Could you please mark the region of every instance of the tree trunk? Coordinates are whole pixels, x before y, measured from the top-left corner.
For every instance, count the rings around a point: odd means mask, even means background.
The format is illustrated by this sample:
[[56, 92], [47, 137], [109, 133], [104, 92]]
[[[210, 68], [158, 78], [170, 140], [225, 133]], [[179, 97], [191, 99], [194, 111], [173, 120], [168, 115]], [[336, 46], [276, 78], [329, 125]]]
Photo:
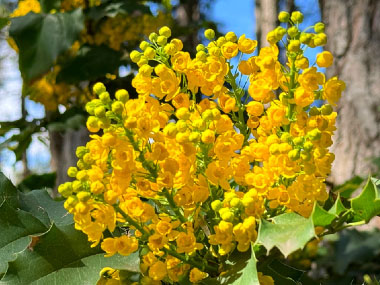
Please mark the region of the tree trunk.
[[255, 3], [256, 28], [256, 33], [258, 44], [258, 48], [265, 46], [270, 46], [266, 39], [266, 35], [271, 31], [277, 26], [278, 2], [277, 0], [256, 0]]
[[380, 72], [380, 0], [338, 0], [332, 1], [320, 0], [322, 14], [322, 18], [326, 25], [326, 33], [329, 39], [326, 48], [334, 54], [334, 66], [327, 69], [328, 77], [336, 75], [346, 83], [346, 89], [337, 108], [338, 115], [337, 122], [337, 130], [334, 137], [334, 144], [332, 149], [336, 157], [332, 170], [331, 181], [335, 184], [340, 184], [356, 175], [366, 176], [374, 170], [371, 160], [376, 157], [380, 156], [380, 90], [379, 86]]
[[55, 171], [57, 176], [56, 181], [56, 185], [54, 189], [54, 194], [57, 194], [57, 187], [61, 184], [69, 180], [69, 178], [67, 175], [67, 169], [71, 166], [76, 166], [77, 160], [75, 153], [75, 151], [78, 146], [85, 145], [89, 138], [88, 130], [84, 127], [80, 128], [82, 129], [76, 130], [68, 129], [64, 132], [49, 131], [50, 142], [51, 158], [51, 166], [53, 171]]

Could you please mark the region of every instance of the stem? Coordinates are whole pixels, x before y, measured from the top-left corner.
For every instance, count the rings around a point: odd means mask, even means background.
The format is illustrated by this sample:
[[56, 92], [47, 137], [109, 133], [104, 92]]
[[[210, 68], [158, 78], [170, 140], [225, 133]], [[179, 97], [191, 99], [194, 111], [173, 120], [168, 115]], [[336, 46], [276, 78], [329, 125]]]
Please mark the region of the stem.
[[183, 223], [187, 222], [186, 218], [183, 215], [179, 210], [180, 209], [176, 206], [172, 196], [166, 188], [164, 188], [162, 192], [166, 198], [171, 208], [179, 218], [182, 223]]
[[204, 263], [202, 264], [192, 259], [188, 259], [184, 256], [171, 249], [168, 249], [164, 248], [164, 252], [165, 251], [169, 254], [177, 258], [185, 263], [187, 263], [203, 271], [206, 269], [209, 272], [217, 272], [218, 270], [219, 269], [215, 267]]
[[120, 213], [123, 217], [129, 224], [133, 226], [137, 229], [144, 235], [148, 235], [148, 231], [147, 233], [146, 230], [122, 210], [120, 209], [119, 205], [114, 205], [115, 210]]

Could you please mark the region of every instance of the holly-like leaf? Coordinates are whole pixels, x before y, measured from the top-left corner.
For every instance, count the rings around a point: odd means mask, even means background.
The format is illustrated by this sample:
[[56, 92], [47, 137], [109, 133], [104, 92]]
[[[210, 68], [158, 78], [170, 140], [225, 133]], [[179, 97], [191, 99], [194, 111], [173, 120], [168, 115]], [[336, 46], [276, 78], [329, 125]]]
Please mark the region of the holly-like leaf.
[[314, 227], [312, 218], [307, 219], [295, 213], [286, 213], [272, 218], [273, 223], [269, 222], [265, 220], [261, 220], [258, 234], [257, 243], [264, 245], [269, 252], [273, 247], [277, 247], [284, 255], [285, 257], [295, 251], [304, 247], [309, 240], [315, 237]]
[[243, 253], [235, 251], [235, 252], [231, 254], [229, 258], [226, 262], [226, 271], [224, 272], [217, 278], [212, 279], [212, 278], [205, 279], [201, 284], [217, 284], [250, 285], [259, 285], [256, 263], [257, 261], [255, 256], [254, 249], [253, 245], [250, 247], [252, 248], [251, 252], [248, 251]]
[[331, 224], [332, 221], [336, 218], [337, 218], [337, 215], [334, 214], [327, 211], [320, 206], [318, 205], [320, 204], [316, 203], [313, 210], [312, 217], [314, 225], [315, 226], [319, 226], [326, 227], [326, 226]]
[[132, 272], [139, 272], [139, 258], [137, 252], [127, 257], [118, 255], [108, 258], [104, 258], [104, 252], [98, 246], [92, 249], [86, 235], [74, 228], [72, 217], [64, 210], [62, 201], [53, 201], [46, 191], [40, 190], [35, 190], [25, 194], [18, 191], [4, 175], [0, 172], [0, 231], [0, 284], [95, 284], [98, 279], [99, 271], [104, 267], [111, 267]]
[[48, 193], [44, 190], [34, 190], [27, 193], [20, 193], [20, 207], [25, 210], [31, 213], [47, 226], [50, 227], [53, 223], [57, 225], [68, 225], [73, 223], [73, 219], [71, 214], [69, 214], [63, 206], [64, 201], [56, 201], [52, 199]]
[[347, 210], [343, 204], [340, 198], [340, 194], [339, 193], [333, 206], [329, 209], [328, 213], [333, 214], [337, 216], [341, 214], [343, 212]]
[[[117, 269], [121, 269], [138, 272], [139, 270], [139, 260], [137, 252], [126, 257], [118, 255], [108, 258], [104, 257], [104, 254], [99, 247], [91, 248], [86, 236], [71, 225], [59, 226], [53, 225], [49, 232], [39, 238], [38, 242], [34, 245], [33, 250], [25, 250], [17, 255], [16, 259], [9, 263], [9, 268], [7, 273], [0, 282], [0, 284], [95, 284], [99, 277], [100, 270], [105, 267], [111, 267]], [[33, 270], [29, 267], [33, 264]]]
[[69, 49], [77, 38], [79, 34], [84, 27], [84, 20], [81, 8], [71, 12], [50, 14], [38, 14], [30, 13], [22, 17], [17, 17], [12, 19], [9, 33], [16, 43], [19, 49], [19, 65], [22, 76], [28, 82], [38, 77], [48, 71], [54, 63], [59, 55]]
[[373, 217], [380, 214], [380, 200], [378, 196], [378, 190], [376, 186], [370, 178], [369, 178], [365, 186], [359, 196], [356, 197], [351, 200], [351, 207], [354, 212], [354, 222], [361, 221], [369, 222]]

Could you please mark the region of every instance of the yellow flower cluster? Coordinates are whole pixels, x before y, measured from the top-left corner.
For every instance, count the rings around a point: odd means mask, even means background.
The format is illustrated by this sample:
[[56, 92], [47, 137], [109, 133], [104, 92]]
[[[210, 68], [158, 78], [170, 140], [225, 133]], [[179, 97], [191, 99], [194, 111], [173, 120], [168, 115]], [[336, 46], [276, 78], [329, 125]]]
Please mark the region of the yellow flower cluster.
[[[130, 18], [120, 14], [114, 17], [109, 17], [99, 23], [91, 23], [95, 26], [90, 28], [96, 32], [82, 31], [80, 40], [75, 42], [67, 54], [75, 55], [82, 44], [87, 44], [101, 45], [106, 43], [111, 49], [120, 50], [124, 44], [128, 44], [129, 48], [137, 45], [137, 41], [145, 34], [149, 34], [159, 27], [170, 23], [171, 16], [159, 11], [156, 17], [146, 14], [130, 15]], [[82, 106], [89, 101], [91, 97], [87, 87], [83, 89], [76, 86], [63, 83], [56, 83], [56, 77], [60, 67], [56, 64], [53, 69], [41, 78], [33, 82], [29, 88], [29, 96], [31, 100], [43, 104], [47, 110], [52, 111], [57, 109], [59, 104], [67, 107], [74, 104]], [[18, 4], [18, 6], [9, 17], [19, 17], [24, 16], [31, 12], [36, 13], [41, 13], [41, 6], [39, 0], [21, 0]], [[64, 0], [61, 4], [61, 11], [63, 12], [72, 10], [76, 8], [85, 8], [86, 4], [84, 0]], [[18, 52], [18, 47], [12, 38], [8, 39], [9, 44], [14, 50]], [[86, 5], [93, 6], [97, 6], [101, 4], [100, 0], [92, 0]]]
[[[292, 13], [288, 29], [280, 27], [267, 35], [271, 46], [262, 48], [257, 55], [251, 56], [258, 43], [243, 36], [237, 37], [232, 31], [215, 40], [213, 30], [206, 30], [205, 35], [210, 41], [207, 46], [198, 45], [195, 59], [182, 49], [183, 45], [180, 39], [170, 39], [171, 31], [167, 26], [162, 28], [140, 44], [141, 51], [133, 51], [130, 55], [140, 70], [132, 82], [139, 96], [131, 101], [126, 90], [119, 90], [111, 97], [102, 83], [95, 84], [93, 90], [98, 97], [87, 104], [86, 109], [90, 115], [87, 122], [88, 131], [95, 133], [85, 147], [77, 148], [78, 164], [68, 169], [68, 175], [76, 180], [60, 185], [59, 192], [66, 198], [65, 207], [74, 217], [76, 228], [85, 232], [94, 247], [99, 243], [107, 255], [119, 254], [126, 255], [139, 250], [143, 284], [159, 284], [163, 281], [172, 283], [187, 279], [194, 283], [206, 278], [218, 276], [223, 270], [223, 260], [235, 250], [245, 252], [257, 238], [257, 221], [263, 217], [270, 217], [286, 211], [293, 211], [308, 217], [316, 201], [323, 202], [328, 196], [324, 181], [330, 170], [334, 156], [328, 149], [332, 143], [336, 114], [329, 103], [319, 108], [309, 106], [317, 99], [326, 99], [332, 104], [337, 103], [345, 84], [336, 78], [328, 80], [303, 56], [304, 47], [315, 45], [321, 32], [319, 23], [315, 26], [316, 34], [306, 34], [315, 42], [300, 40], [305, 33], [298, 31], [299, 15]], [[284, 66], [279, 62], [277, 42], [285, 38], [288, 62]], [[328, 51], [317, 56], [317, 65], [327, 67], [334, 61]], [[274, 284], [270, 277], [259, 274], [263, 284]], [[231, 59], [239, 56], [238, 68], [233, 69]], [[123, 235], [114, 231], [116, 226], [128, 230]], [[104, 239], [106, 230], [114, 235]]]
[[41, 12], [41, 8], [40, 3], [38, 0], [21, 0], [18, 4], [18, 6], [10, 15], [11, 18], [24, 16], [30, 12], [36, 13], [40, 13]]
[[105, 44], [115, 50], [120, 50], [126, 42], [130, 47], [132, 42], [134, 44], [145, 35], [154, 31], [159, 27], [170, 23], [171, 16], [160, 11], [159, 10], [157, 16], [146, 14], [130, 15], [129, 17], [125, 17], [125, 15], [120, 14], [114, 17], [110, 17], [93, 28], [94, 33], [90, 33], [85, 30], [82, 34], [82, 41], [85, 43], [100, 45]]

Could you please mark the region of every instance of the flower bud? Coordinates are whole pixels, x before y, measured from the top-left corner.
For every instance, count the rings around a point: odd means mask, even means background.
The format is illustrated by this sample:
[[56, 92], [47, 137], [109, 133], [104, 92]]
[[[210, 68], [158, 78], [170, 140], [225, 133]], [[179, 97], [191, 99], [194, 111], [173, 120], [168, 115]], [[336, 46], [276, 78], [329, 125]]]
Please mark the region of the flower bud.
[[121, 90], [117, 90], [115, 94], [115, 98], [123, 103], [127, 102], [129, 98], [129, 94], [127, 90], [123, 89], [119, 89]]
[[300, 158], [300, 150], [298, 149], [294, 149], [290, 151], [289, 150], [288, 156], [292, 161], [296, 161], [297, 160]]
[[296, 24], [302, 23], [303, 19], [303, 15], [302, 13], [298, 11], [294, 11], [293, 13], [292, 11], [291, 18], [292, 22]]
[[222, 207], [223, 206], [221, 201], [219, 200], [213, 200], [215, 201], [211, 202], [211, 208], [215, 211], [219, 211]]
[[207, 39], [211, 41], [212, 40], [215, 38], [215, 31], [212, 29], [206, 29], [204, 33], [204, 34], [206, 38]]
[[88, 154], [88, 149], [84, 146], [78, 146], [76, 149], [76, 155], [78, 158], [82, 158], [87, 152]]
[[151, 47], [147, 47], [144, 52], [144, 56], [148, 59], [154, 59], [154, 58], [156, 54], [155, 50]]
[[198, 44], [196, 48], [197, 53], [198, 52], [201, 51], [205, 51], [206, 48], [205, 47], [203, 44]]
[[96, 108], [95, 107], [94, 113], [96, 117], [100, 118], [105, 116], [105, 114], [106, 110], [105, 110], [104, 106], [100, 106]]
[[99, 95], [107, 90], [106, 89], [106, 88], [103, 83], [99, 82], [95, 84], [94, 84], [93, 88], [93, 92], [97, 95]]
[[130, 58], [132, 62], [137, 63], [140, 59], [142, 55], [143, 54], [135, 50], [133, 50], [130, 54]]
[[318, 140], [321, 138], [321, 132], [320, 130], [316, 128], [317, 129], [314, 129], [307, 134], [309, 138], [313, 141]]
[[99, 98], [103, 104], [106, 104], [110, 102], [110, 96], [108, 92], [102, 92], [99, 96]]
[[308, 33], [306, 33], [302, 32], [300, 36], [300, 42], [304, 44], [309, 44], [309, 43], [312, 38], [312, 34]]
[[163, 46], [167, 43], [167, 37], [163, 36], [158, 36], [157, 41], [158, 45]]
[[326, 116], [330, 115], [333, 111], [333, 109], [331, 105], [330, 104], [326, 104], [321, 107], [321, 111], [322, 115], [326, 115]]
[[315, 24], [314, 27], [314, 31], [317, 33], [323, 33], [325, 31], [325, 27], [324, 23], [320, 22], [319, 22]]
[[228, 32], [225, 36], [225, 38], [226, 40], [231, 42], [235, 42], [237, 41], [237, 37], [235, 33], [233, 32]]
[[146, 41], [142, 41], [139, 46], [142, 51], [144, 51], [151, 45]]
[[291, 52], [299, 52], [300, 50], [300, 41], [298, 40], [290, 40], [288, 46], [288, 51]]
[[290, 17], [289, 13], [285, 11], [281, 11], [278, 16], [278, 20], [282, 23], [286, 23], [288, 22]]
[[82, 191], [78, 193], [77, 196], [78, 200], [82, 202], [86, 202], [87, 201], [91, 198], [91, 194], [88, 192]]
[[112, 103], [112, 111], [116, 113], [116, 114], [120, 114], [122, 113], [124, 109], [124, 105], [123, 103], [119, 101], [116, 101]]
[[170, 27], [164, 26], [160, 28], [159, 31], [159, 35], [163, 36], [167, 38], [169, 38], [171, 35], [171, 29], [169, 28]]
[[155, 42], [157, 40], [158, 36], [157, 34], [153, 32], [153, 34], [152, 32], [149, 36], [149, 40], [152, 42]]
[[290, 27], [287, 31], [288, 35], [292, 38], [295, 38], [299, 33], [300, 32], [296, 26], [294, 26]]
[[190, 113], [188, 109], [184, 107], [177, 109], [176, 113], [174, 114], [176, 115], [178, 119], [182, 120], [186, 120], [190, 118]]
[[67, 171], [67, 174], [68, 176], [73, 178], [76, 177], [78, 170], [76, 167], [69, 167]]

